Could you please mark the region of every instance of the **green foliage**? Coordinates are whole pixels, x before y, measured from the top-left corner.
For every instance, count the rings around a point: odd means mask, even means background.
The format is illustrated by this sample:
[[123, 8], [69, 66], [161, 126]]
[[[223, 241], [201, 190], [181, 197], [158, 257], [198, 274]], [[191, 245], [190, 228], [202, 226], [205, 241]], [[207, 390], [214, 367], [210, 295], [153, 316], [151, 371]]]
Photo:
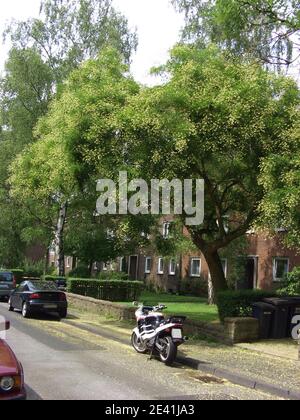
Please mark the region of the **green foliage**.
[[300, 294], [300, 268], [296, 267], [293, 271], [287, 274], [286, 278], [278, 291], [278, 294], [282, 296], [299, 296]]
[[220, 320], [224, 322], [225, 318], [236, 317], [252, 317], [252, 304], [259, 302], [266, 298], [273, 297], [276, 295], [276, 292], [269, 292], [258, 290], [244, 290], [242, 291], [226, 291], [218, 293], [217, 298], [217, 302]]
[[189, 277], [181, 280], [179, 284], [179, 294], [182, 295], [186, 295], [198, 297], [207, 298], [208, 294], [208, 287], [207, 283], [208, 282], [203, 279], [198, 279], [200, 278], [194, 279]]
[[128, 281], [129, 279], [129, 278], [128, 274], [120, 272], [110, 271], [112, 272], [102, 272], [97, 275], [97, 279], [102, 280], [113, 280], [124, 281]]
[[44, 261], [33, 262], [27, 259], [23, 262], [22, 266], [23, 272], [23, 277], [39, 278], [43, 275], [44, 271]]
[[253, 0], [249, 1], [243, 0], [172, 0], [173, 4], [186, 14], [186, 25], [183, 35], [185, 40], [196, 40], [201, 46], [213, 42], [239, 56], [243, 55], [261, 60], [265, 63], [274, 65], [289, 64], [299, 55], [300, 20], [299, 11], [300, 4], [299, 0]]
[[144, 288], [144, 284], [140, 282], [123, 281], [109, 280], [105, 281], [80, 279], [68, 279], [68, 292], [80, 295], [85, 296], [91, 297], [100, 300], [105, 300], [113, 302], [129, 302], [133, 301], [138, 300]]
[[54, 276], [48, 275], [44, 275], [46, 276], [42, 276], [42, 279], [45, 281], [47, 281], [52, 282], [50, 281], [57, 282], [59, 280], [67, 280], [67, 278], [66, 277]]
[[[218, 268], [221, 264], [216, 263], [218, 252], [237, 239], [243, 237], [259, 215], [259, 205], [263, 197], [263, 188], [259, 184], [260, 166], [266, 157], [278, 152], [284, 155], [293, 142], [288, 130], [295, 126], [299, 113], [299, 92], [296, 84], [293, 80], [265, 71], [259, 64], [232, 58], [215, 47], [200, 49], [190, 46], [179, 45], [172, 50], [170, 60], [167, 65], [157, 70], [168, 80], [164, 85], [141, 91], [139, 95], [133, 96], [121, 115], [124, 142], [127, 146], [128, 156], [134, 159], [138, 177], [149, 181], [156, 178], [177, 179], [205, 179], [205, 219], [202, 226], [187, 226], [195, 246], [204, 253], [213, 254], [215, 270], [211, 269], [213, 282], [216, 289], [225, 289], [227, 284], [223, 275]], [[183, 223], [188, 215], [182, 214]]]
[[299, 249], [300, 221], [300, 213], [299, 209], [300, 201], [299, 197], [300, 189], [300, 174], [299, 169], [300, 165], [299, 156], [300, 150], [299, 146], [300, 132], [299, 117], [295, 116], [297, 122], [297, 126], [292, 128], [289, 134], [293, 138], [293, 143], [289, 145], [290, 150], [283, 154], [275, 153], [263, 161], [260, 179], [260, 183], [264, 189], [264, 198], [261, 204], [261, 216], [257, 223], [261, 226], [268, 227], [273, 233], [279, 228], [287, 229], [283, 238], [286, 245], [290, 247], [294, 247]]
[[79, 265], [69, 273], [68, 277], [71, 278], [84, 278], [89, 279], [91, 275], [91, 271], [90, 270], [87, 266], [83, 265]]
[[112, 5], [112, 0], [42, 0], [40, 17], [23, 22], [14, 21], [6, 30], [5, 35], [10, 39], [14, 46], [21, 49], [28, 45], [37, 51], [49, 67], [53, 70], [57, 82], [62, 82], [69, 74], [75, 68], [85, 60], [96, 57], [103, 47], [110, 46], [118, 50], [128, 62], [137, 45], [137, 38], [135, 33], [130, 32], [126, 18], [115, 10]]
[[[39, 243], [48, 248], [53, 242], [53, 233], [57, 228], [57, 220], [58, 208], [68, 201], [70, 189], [75, 196], [75, 188], [71, 182], [69, 170], [72, 164], [64, 151], [65, 142], [57, 143], [57, 132], [52, 132], [50, 138], [44, 139], [51, 129], [43, 131], [39, 130], [34, 135], [34, 129], [39, 119], [47, 113], [50, 101], [55, 97], [59, 97], [67, 86], [66, 79], [72, 71], [89, 58], [94, 58], [109, 45], [119, 51], [123, 61], [129, 62], [131, 54], [135, 49], [137, 44], [136, 34], [129, 31], [126, 19], [113, 8], [111, 0], [44, 0], [41, 5], [41, 14], [39, 19], [31, 19], [25, 22], [14, 21], [6, 30], [5, 35], [13, 44], [0, 85], [0, 263], [11, 266], [16, 265], [23, 259], [27, 245]], [[24, 148], [38, 138], [42, 139], [33, 146]], [[13, 172], [10, 180], [9, 166]], [[15, 162], [16, 155], [23, 153]], [[61, 255], [64, 247], [59, 245]], [[10, 183], [14, 183], [11, 194]], [[51, 126], [56, 127], [57, 119]], [[62, 121], [61, 130], [66, 121]], [[47, 176], [52, 174], [49, 179], [47, 184]], [[59, 172], [61, 179], [56, 178]], [[44, 129], [46, 124], [42, 122]]]

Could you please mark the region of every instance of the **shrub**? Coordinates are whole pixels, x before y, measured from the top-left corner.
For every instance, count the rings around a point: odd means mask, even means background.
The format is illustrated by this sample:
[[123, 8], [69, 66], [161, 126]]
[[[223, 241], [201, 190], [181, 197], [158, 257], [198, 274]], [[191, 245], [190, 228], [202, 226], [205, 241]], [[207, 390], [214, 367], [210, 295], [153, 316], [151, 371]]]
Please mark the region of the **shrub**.
[[179, 293], [182, 295], [189, 295], [199, 297], [203, 297], [207, 298], [208, 296], [208, 288], [207, 281], [197, 278], [185, 278], [180, 281], [179, 286]]
[[71, 271], [68, 276], [70, 278], [71, 278], [90, 279], [91, 275], [90, 271], [87, 266], [81, 265]]
[[47, 281], [52, 282], [50, 281], [57, 282], [59, 280], [66, 280], [66, 277], [61, 276], [57, 276], [45, 275], [46, 276], [42, 276], [42, 279], [45, 281]]
[[68, 286], [67, 288], [68, 292], [80, 295], [94, 298], [100, 300], [105, 300], [113, 302], [128, 302], [138, 300], [144, 288], [144, 284], [142, 282], [130, 281], [118, 281], [112, 280], [102, 281], [91, 279], [68, 279]]
[[97, 275], [97, 279], [102, 280], [111, 280], [128, 281], [129, 279], [129, 278], [128, 274], [121, 272], [115, 272], [112, 271], [108, 272], [102, 272]]
[[277, 293], [258, 290], [243, 290], [241, 291], [230, 291], [220, 292], [217, 296], [218, 307], [219, 315], [221, 322], [224, 322], [225, 318], [236, 317], [252, 317], [252, 305], [253, 303], [262, 301], [265, 298], [273, 297]]
[[25, 260], [23, 264], [23, 277], [39, 278], [43, 275], [44, 269], [44, 261], [42, 260], [38, 262], [34, 262], [27, 260]]
[[286, 278], [282, 285], [278, 291], [278, 294], [282, 296], [291, 296], [300, 295], [300, 267], [296, 267], [292, 272], [287, 274]]

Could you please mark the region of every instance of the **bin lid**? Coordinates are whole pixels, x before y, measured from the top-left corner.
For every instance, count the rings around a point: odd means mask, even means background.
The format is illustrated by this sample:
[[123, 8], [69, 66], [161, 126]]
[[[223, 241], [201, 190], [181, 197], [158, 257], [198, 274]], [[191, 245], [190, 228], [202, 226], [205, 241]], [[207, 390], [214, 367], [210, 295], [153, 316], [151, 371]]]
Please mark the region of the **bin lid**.
[[280, 298], [265, 298], [263, 301], [266, 303], [270, 304], [274, 306], [289, 306], [290, 304], [289, 300], [288, 299]]
[[251, 305], [253, 306], [251, 307], [256, 308], [261, 308], [261, 309], [270, 311], [274, 312], [275, 310], [274, 305], [268, 304], [270, 303], [262, 302], [257, 302]]

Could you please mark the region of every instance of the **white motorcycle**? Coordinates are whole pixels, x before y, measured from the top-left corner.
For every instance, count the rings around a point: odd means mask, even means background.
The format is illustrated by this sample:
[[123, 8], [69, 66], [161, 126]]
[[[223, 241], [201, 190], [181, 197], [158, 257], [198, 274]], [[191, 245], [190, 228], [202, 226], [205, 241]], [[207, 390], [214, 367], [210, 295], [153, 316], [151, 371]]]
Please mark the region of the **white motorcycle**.
[[187, 317], [173, 316], [167, 319], [163, 315], [161, 311], [168, 308], [164, 305], [159, 305], [155, 307], [140, 305], [138, 310], [135, 313], [138, 325], [133, 331], [131, 341], [134, 348], [138, 353], [143, 354], [150, 352], [150, 360], [152, 357], [154, 352], [157, 352], [162, 362], [168, 365], [173, 364], [177, 356], [178, 347], [189, 339], [183, 336], [183, 324]]

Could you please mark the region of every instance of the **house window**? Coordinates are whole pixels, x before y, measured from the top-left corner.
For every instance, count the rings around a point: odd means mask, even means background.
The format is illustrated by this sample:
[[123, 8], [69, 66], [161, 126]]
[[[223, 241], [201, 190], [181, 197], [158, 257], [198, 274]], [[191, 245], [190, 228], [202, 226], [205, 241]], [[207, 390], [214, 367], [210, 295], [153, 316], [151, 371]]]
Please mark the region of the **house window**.
[[191, 261], [191, 277], [200, 277], [201, 275], [201, 259], [199, 258], [193, 258]]
[[111, 271], [113, 270], [112, 263], [110, 262], [105, 262], [107, 263], [103, 263], [103, 267], [102, 270], [105, 271]]
[[170, 236], [171, 223], [169, 222], [164, 222], [163, 227], [163, 237], [164, 239], [168, 239]]
[[71, 267], [71, 259], [72, 258], [68, 257], [66, 259], [66, 267], [69, 268]]
[[151, 257], [147, 257], [145, 261], [145, 274], [150, 274], [151, 272], [152, 263], [152, 259]]
[[284, 280], [285, 275], [289, 272], [289, 259], [287, 258], [274, 258], [273, 263], [273, 281], [276, 282]]
[[121, 257], [119, 261], [119, 270], [122, 274], [122, 272], [126, 273], [127, 272], [127, 268], [126, 259], [125, 257]]
[[159, 258], [158, 263], [158, 274], [162, 275], [163, 273], [164, 275], [164, 260], [163, 258]]
[[176, 275], [176, 259], [175, 261], [174, 259], [170, 261], [169, 268], [169, 275], [172, 276]]

